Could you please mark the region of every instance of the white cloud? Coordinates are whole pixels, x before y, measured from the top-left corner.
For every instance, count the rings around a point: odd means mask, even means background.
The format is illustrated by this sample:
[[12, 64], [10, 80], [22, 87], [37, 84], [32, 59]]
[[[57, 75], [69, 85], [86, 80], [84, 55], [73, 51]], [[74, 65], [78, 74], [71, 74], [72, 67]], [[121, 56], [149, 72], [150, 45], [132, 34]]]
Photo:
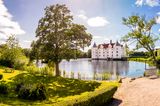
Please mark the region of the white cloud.
[[160, 1], [158, 0], [146, 0], [146, 4], [152, 7], [157, 6], [159, 6], [160, 5]]
[[27, 40], [22, 41], [25, 43], [31, 43], [33, 41]]
[[18, 22], [12, 20], [12, 16], [8, 11], [8, 10], [5, 6], [3, 2], [3, 0], [0, 0], [0, 39], [5, 39], [12, 34], [18, 35], [23, 34], [25, 34], [25, 31], [21, 29], [20, 24], [19, 26]]
[[157, 15], [160, 15], [160, 12], [158, 12]]
[[98, 36], [93, 36], [93, 39], [100, 39], [104, 37]]
[[160, 5], [160, 1], [158, 0], [136, 0], [135, 4], [138, 6], [147, 5], [151, 7], [158, 6]]
[[103, 17], [96, 16], [98, 17], [93, 17], [88, 19], [87, 22], [88, 25], [92, 27], [102, 27], [107, 25], [108, 24], [110, 23]]
[[88, 17], [82, 14], [80, 14], [76, 16], [78, 16], [78, 17], [84, 20], [88, 19]]
[[158, 31], [160, 32], [160, 28]]
[[134, 3], [138, 6], [142, 6], [144, 1], [145, 0], [136, 0], [136, 3]]
[[89, 17], [87, 16], [85, 11], [84, 10], [80, 10], [79, 12], [78, 10], [78, 15], [75, 16], [83, 20], [83, 22], [87, 23], [88, 26], [93, 27], [102, 27], [108, 25], [106, 24], [110, 24], [109, 23], [106, 19], [105, 17], [95, 16], [97, 17]]
[[160, 24], [160, 16], [159, 16], [157, 17], [156, 18], [156, 23]]
[[84, 10], [80, 10], [78, 13], [77, 17], [83, 19], [83, 20], [87, 20], [89, 18], [86, 16], [86, 12]]

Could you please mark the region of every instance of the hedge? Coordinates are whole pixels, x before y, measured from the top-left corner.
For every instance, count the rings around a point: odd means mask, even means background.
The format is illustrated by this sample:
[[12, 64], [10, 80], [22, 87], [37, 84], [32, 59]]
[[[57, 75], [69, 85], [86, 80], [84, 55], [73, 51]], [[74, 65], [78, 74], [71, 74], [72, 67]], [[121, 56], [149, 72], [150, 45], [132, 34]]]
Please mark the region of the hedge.
[[99, 106], [104, 104], [110, 101], [110, 100], [113, 96], [117, 89], [117, 86], [113, 85], [109, 85], [109, 86], [104, 87], [101, 89], [96, 90], [92, 92], [88, 92], [81, 95], [77, 95], [77, 97], [73, 97], [75, 96], [68, 98], [70, 99], [63, 100], [57, 103], [53, 104], [53, 106]]

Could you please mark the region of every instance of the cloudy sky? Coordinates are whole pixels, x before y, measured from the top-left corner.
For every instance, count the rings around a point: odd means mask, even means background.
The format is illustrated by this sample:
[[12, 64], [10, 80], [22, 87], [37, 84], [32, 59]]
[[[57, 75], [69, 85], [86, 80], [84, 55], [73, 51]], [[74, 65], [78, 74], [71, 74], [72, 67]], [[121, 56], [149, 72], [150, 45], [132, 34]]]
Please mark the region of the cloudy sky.
[[[87, 28], [89, 33], [90, 32], [93, 36], [93, 40], [92, 42], [100, 43], [109, 42], [109, 40], [114, 40], [112, 41], [120, 40], [120, 38], [128, 32], [128, 28], [122, 24], [122, 17], [127, 17], [129, 16], [137, 13], [141, 15], [145, 15], [148, 19], [155, 17], [158, 17], [157, 22], [158, 24], [154, 27], [153, 32], [157, 34], [160, 34], [160, 0], [0, 0], [0, 41], [3, 42], [9, 35], [14, 34], [15, 34], [18, 39], [19, 39], [21, 46], [26, 48], [30, 47], [30, 45], [31, 41], [35, 39], [35, 31], [37, 27], [39, 19], [44, 15], [44, 9], [46, 6], [58, 3], [61, 4], [65, 4], [68, 6], [72, 13], [74, 17], [74, 21], [77, 23], [84, 24]], [[160, 46], [158, 43], [155, 45]]]

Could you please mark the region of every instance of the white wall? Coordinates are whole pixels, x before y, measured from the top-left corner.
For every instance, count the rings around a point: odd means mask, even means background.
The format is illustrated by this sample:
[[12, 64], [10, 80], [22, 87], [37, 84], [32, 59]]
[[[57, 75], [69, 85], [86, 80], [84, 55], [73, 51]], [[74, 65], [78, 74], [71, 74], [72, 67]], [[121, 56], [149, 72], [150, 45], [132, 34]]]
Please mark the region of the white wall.
[[113, 49], [111, 45], [110, 44], [108, 48], [103, 48], [102, 44], [100, 47], [101, 48], [95, 47], [94, 47], [91, 49], [92, 53], [91, 51], [92, 54], [91, 55], [93, 59], [101, 59], [114, 58], [112, 59], [116, 58], [120, 58], [119, 59], [125, 56], [125, 51], [124, 47], [114, 45]]

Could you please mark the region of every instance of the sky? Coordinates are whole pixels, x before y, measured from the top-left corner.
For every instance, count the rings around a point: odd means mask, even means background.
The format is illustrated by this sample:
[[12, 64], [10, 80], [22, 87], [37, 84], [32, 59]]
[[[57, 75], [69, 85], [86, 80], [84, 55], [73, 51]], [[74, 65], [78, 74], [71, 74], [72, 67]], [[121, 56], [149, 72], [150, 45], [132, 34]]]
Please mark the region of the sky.
[[[111, 40], [114, 42], [121, 39], [121, 37], [127, 34], [129, 30], [126, 26], [122, 24], [122, 17], [127, 17], [135, 14], [144, 15], [145, 15], [147, 19], [150, 19], [156, 17], [157, 23], [157, 25], [153, 27], [153, 32], [158, 35], [160, 36], [160, 0], [0, 0], [0, 42], [3, 43], [7, 38], [9, 36], [12, 34], [17, 35], [15, 36], [19, 39], [20, 45], [24, 48], [29, 48], [32, 41], [36, 39], [35, 36], [35, 31], [37, 27], [39, 19], [43, 17], [45, 12], [44, 9], [46, 6], [53, 5], [58, 4], [56, 3], [62, 4], [66, 4], [67, 7], [71, 10], [71, 14], [72, 14], [74, 18], [74, 22], [76, 23], [85, 25], [86, 28], [87, 26], [87, 32], [91, 33], [93, 36], [92, 45], [95, 41], [98, 44], [102, 43], [106, 43], [110, 41]], [[157, 42], [155, 46], [160, 47], [160, 43]], [[131, 45], [130, 44], [130, 48], [134, 48], [135, 44]]]

